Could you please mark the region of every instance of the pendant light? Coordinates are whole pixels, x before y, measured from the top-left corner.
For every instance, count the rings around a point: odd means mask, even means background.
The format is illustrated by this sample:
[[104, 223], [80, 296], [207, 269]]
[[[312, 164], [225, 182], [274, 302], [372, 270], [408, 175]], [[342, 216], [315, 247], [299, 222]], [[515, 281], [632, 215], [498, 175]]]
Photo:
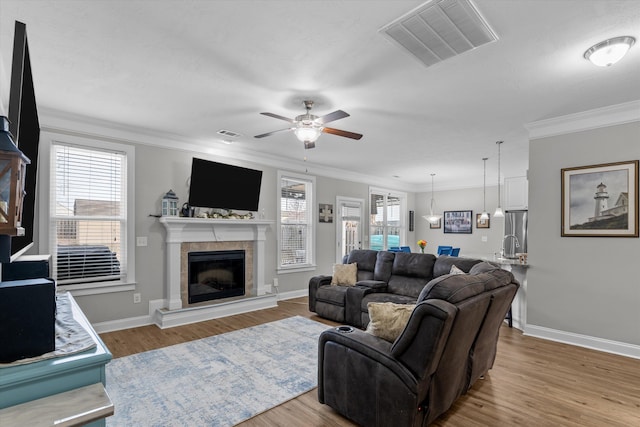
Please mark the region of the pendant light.
[[484, 169], [483, 190], [483, 210], [480, 217], [481, 220], [487, 220], [489, 219], [489, 215], [487, 211], [486, 210], [486, 161], [489, 159], [485, 157], [485, 158], [482, 159], [484, 163]]
[[424, 215], [423, 218], [429, 222], [433, 224], [436, 224], [442, 217], [442, 215], [438, 215], [434, 213], [434, 179], [435, 173], [431, 173], [431, 193], [430, 210], [430, 214], [428, 215]]
[[495, 141], [498, 146], [498, 204], [496, 209], [494, 213], [494, 217], [497, 218], [503, 218], [504, 214], [502, 210], [501, 205], [500, 199], [501, 195], [500, 182], [501, 184], [500, 173], [500, 162], [501, 158], [500, 154], [500, 150], [501, 144], [505, 141]]

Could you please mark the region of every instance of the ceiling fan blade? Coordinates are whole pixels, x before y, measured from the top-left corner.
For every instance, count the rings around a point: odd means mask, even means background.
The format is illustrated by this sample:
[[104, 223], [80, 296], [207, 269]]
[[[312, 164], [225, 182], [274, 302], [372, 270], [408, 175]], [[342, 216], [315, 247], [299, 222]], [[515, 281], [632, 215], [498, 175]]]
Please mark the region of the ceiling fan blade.
[[333, 112], [318, 118], [315, 120], [317, 123], [324, 124], [340, 119], [351, 116], [349, 114], [341, 110], [337, 110]]
[[274, 118], [286, 121], [291, 123], [295, 123], [295, 120], [279, 115], [273, 113], [265, 112], [260, 113], [260, 114], [268, 116]]
[[356, 133], [342, 130], [333, 128], [324, 127], [322, 131], [325, 133], [333, 134], [339, 136], [345, 137], [357, 140], [361, 139], [363, 135], [361, 134]]
[[280, 132], [289, 131], [293, 130], [293, 128], [284, 128], [286, 129], [282, 129], [266, 133], [254, 136], [254, 138], [261, 138], [269, 136]]

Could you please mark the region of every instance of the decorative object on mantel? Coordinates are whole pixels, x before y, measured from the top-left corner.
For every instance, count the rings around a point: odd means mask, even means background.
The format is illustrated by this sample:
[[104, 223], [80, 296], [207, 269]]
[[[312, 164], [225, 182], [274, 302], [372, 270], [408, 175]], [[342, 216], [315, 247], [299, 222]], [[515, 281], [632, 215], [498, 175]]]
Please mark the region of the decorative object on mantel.
[[424, 250], [427, 244], [427, 241], [422, 239], [420, 240], [418, 240], [417, 245], [419, 246], [421, 254], [422, 253], [424, 253]]
[[252, 212], [249, 212], [245, 214], [240, 214], [236, 213], [231, 210], [221, 209], [214, 209], [208, 212], [199, 210], [195, 215], [196, 218], [222, 219], [254, 219], [254, 216]]
[[566, 237], [639, 237], [639, 188], [638, 174], [639, 160], [566, 168], [561, 169], [562, 224], [561, 236]]
[[[429, 222], [431, 224], [435, 224], [439, 222], [442, 217], [442, 216], [434, 213], [434, 179], [435, 173], [431, 173], [431, 192], [430, 211], [429, 215], [424, 215], [423, 218]], [[435, 228], [437, 227], [432, 227]]]
[[21, 226], [23, 200], [25, 195], [24, 190], [26, 169], [26, 165], [31, 163], [30, 159], [23, 154], [15, 144], [9, 130], [9, 122], [7, 116], [0, 116], [0, 234], [15, 236], [19, 236], [24, 235], [24, 230]]
[[178, 216], [178, 198], [176, 194], [171, 189], [162, 197], [162, 216]]
[[494, 213], [494, 217], [497, 218], [504, 218], [504, 214], [501, 207], [501, 198], [500, 200], [501, 192], [500, 186], [501, 182], [500, 171], [501, 153], [500, 148], [504, 141], [495, 141], [498, 146], [498, 200], [498, 204], [496, 209]]

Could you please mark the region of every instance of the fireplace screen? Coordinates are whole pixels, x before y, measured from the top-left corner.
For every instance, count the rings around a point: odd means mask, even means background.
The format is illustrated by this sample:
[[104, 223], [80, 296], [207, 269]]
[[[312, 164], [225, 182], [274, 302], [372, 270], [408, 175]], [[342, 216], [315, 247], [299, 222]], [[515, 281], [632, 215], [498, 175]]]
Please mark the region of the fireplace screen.
[[188, 256], [188, 275], [189, 279], [188, 292], [188, 298], [189, 304], [205, 301], [236, 296], [245, 295], [245, 250], [229, 250], [224, 251], [190, 252]]

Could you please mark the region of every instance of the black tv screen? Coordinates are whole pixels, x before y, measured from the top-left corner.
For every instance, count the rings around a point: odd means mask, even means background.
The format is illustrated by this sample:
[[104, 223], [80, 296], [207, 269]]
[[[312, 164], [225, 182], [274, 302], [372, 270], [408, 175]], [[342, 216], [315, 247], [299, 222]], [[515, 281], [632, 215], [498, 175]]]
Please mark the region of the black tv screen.
[[259, 202], [262, 175], [262, 171], [235, 166], [201, 159], [193, 158], [191, 173], [189, 196], [189, 206], [196, 207], [215, 208], [232, 210], [257, 211]]
[[12, 236], [11, 241], [11, 259], [16, 258], [30, 248], [33, 244], [36, 192], [36, 182], [40, 132], [40, 128], [31, 68], [25, 24], [17, 21], [15, 23], [10, 92], [9, 109], [10, 131], [18, 148], [30, 159], [31, 163], [26, 166], [25, 189], [21, 224], [25, 231], [23, 236]]

